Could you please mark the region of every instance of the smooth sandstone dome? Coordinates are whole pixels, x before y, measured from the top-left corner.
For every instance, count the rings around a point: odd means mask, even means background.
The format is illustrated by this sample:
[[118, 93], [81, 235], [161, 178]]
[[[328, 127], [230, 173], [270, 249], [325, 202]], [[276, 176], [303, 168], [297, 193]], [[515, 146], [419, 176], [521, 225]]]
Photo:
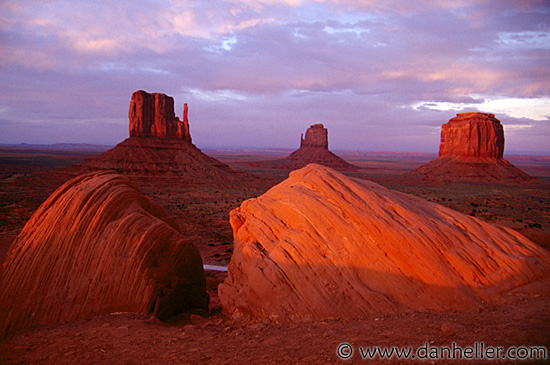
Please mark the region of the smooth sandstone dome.
[[202, 260], [196, 247], [179, 232], [176, 225], [168, 220], [162, 208], [150, 202], [133, 187], [127, 178], [111, 172], [100, 172], [80, 176], [66, 183], [55, 191], [39, 208], [27, 223], [11, 247], [0, 271], [0, 334], [24, 327], [76, 320], [113, 312], [131, 312], [154, 315], [162, 319], [184, 312], [196, 310], [209, 310]]
[[218, 287], [223, 311], [229, 316], [278, 321], [360, 316], [369, 312], [389, 312], [430, 309], [439, 310], [472, 308], [484, 303], [499, 303], [505, 301], [509, 294], [549, 291], [550, 285], [550, 254], [515, 231], [491, 225], [477, 219], [410, 195], [389, 190], [372, 182], [350, 178], [323, 166], [311, 164], [290, 174], [289, 178], [257, 198], [248, 200], [229, 214], [234, 233], [234, 253], [228, 268], [228, 278]]

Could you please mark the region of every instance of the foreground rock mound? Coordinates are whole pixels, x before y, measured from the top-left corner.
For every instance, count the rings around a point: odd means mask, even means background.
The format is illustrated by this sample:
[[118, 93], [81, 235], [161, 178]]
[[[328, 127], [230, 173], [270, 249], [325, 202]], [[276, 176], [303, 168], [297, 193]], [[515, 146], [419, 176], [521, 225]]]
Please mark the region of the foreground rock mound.
[[228, 270], [228, 276], [218, 289], [223, 310], [227, 315], [277, 321], [361, 316], [369, 312], [389, 312], [432, 309], [438, 310], [475, 308], [484, 302], [497, 303], [505, 301], [509, 294], [550, 291], [550, 254], [513, 230], [497, 227], [455, 211], [410, 195], [389, 190], [372, 182], [350, 178], [325, 167], [313, 164], [291, 173], [289, 178], [256, 199], [248, 200], [229, 214], [234, 233], [234, 252]]
[[197, 182], [206, 183], [217, 182], [225, 184], [229, 182], [235, 183], [242, 180], [244, 174], [233, 170], [225, 164], [205, 154], [192, 143], [189, 128], [187, 103], [184, 107], [183, 123], [174, 113], [174, 101], [172, 97], [158, 93], [150, 94], [140, 90], [133, 93], [129, 107], [129, 133], [130, 137], [111, 149], [98, 156], [86, 160], [76, 167], [78, 173], [85, 171], [112, 170], [129, 175], [173, 177], [183, 179], [187, 182]]
[[111, 312], [131, 312], [154, 315], [161, 319], [193, 310], [209, 310], [202, 260], [196, 247], [178, 232], [176, 225], [168, 220], [162, 208], [150, 202], [137, 191], [124, 176], [108, 172], [82, 175], [66, 183], [55, 191], [40, 207], [27, 223], [11, 247], [2, 266], [0, 273], [0, 334], [23, 327], [77, 320]]
[[504, 145], [504, 133], [503, 128], [499, 120], [495, 118], [494, 114], [473, 112], [474, 113], [459, 113], [447, 123], [442, 126], [439, 158], [417, 169], [412, 173], [423, 176], [425, 179], [439, 181], [485, 181], [520, 182], [534, 179], [503, 159]]
[[319, 164], [341, 171], [356, 171], [358, 167], [347, 162], [333, 153], [328, 148], [328, 130], [321, 124], [314, 124], [307, 129], [305, 136], [301, 136], [300, 148], [286, 158], [277, 160], [256, 162], [252, 165], [268, 168], [276, 169], [293, 170], [301, 168], [311, 163]]

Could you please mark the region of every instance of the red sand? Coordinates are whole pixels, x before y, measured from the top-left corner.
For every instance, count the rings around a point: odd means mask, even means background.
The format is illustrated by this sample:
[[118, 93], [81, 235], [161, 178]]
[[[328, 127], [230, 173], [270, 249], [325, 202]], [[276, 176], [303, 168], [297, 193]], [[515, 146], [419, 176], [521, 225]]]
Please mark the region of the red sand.
[[[221, 314], [215, 288], [226, 277], [224, 273], [206, 272], [213, 316], [205, 318], [194, 315], [167, 323], [132, 314], [107, 315], [65, 324], [27, 329], [9, 336], [0, 342], [0, 363], [130, 363], [240, 363], [244, 362], [259, 363], [275, 362], [286, 363], [338, 362], [336, 346], [346, 340], [356, 348], [355, 360], [360, 360], [357, 354], [358, 346], [420, 346], [424, 344], [473, 346], [475, 342], [498, 346], [516, 346], [539, 345], [550, 349], [550, 301], [548, 297], [528, 298], [516, 297], [512, 303], [500, 305], [487, 305], [464, 311], [413, 311], [402, 314], [368, 314], [359, 320], [337, 320], [273, 325], [235, 322]], [[428, 161], [401, 154], [387, 155], [369, 155], [355, 154], [349, 161], [364, 168], [352, 176], [373, 180], [387, 187], [416, 195], [490, 222], [511, 226], [543, 246], [550, 246], [550, 183], [542, 180], [522, 186], [466, 183], [454, 184], [431, 184], [400, 175]], [[228, 263], [232, 253], [232, 232], [229, 223], [229, 211], [239, 206], [245, 199], [263, 194], [267, 189], [286, 178], [289, 173], [281, 171], [253, 169], [245, 162], [266, 157], [246, 154], [215, 157], [233, 168], [256, 173], [258, 177], [253, 186], [222, 189], [210, 186], [186, 185], [174, 179], [142, 179], [136, 177], [134, 182], [147, 197], [160, 204], [198, 246], [205, 263], [223, 265]], [[18, 233], [34, 211], [54, 190], [72, 175], [66, 172], [34, 173], [54, 167], [49, 160], [47, 166], [3, 165], [0, 171], [0, 243], [6, 244]], [[535, 176], [549, 177], [550, 161], [527, 157], [511, 160], [516, 166]]]

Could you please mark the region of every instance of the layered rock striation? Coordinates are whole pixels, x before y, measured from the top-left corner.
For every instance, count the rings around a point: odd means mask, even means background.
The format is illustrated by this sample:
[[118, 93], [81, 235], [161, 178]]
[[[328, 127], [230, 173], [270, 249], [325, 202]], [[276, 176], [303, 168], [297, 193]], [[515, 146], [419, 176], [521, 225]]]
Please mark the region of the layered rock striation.
[[517, 168], [503, 158], [504, 146], [505, 141], [503, 127], [499, 120], [495, 118], [494, 114], [474, 112], [470, 113], [459, 113], [447, 123], [442, 125], [439, 157], [435, 160], [416, 169], [413, 174], [421, 176], [427, 180], [443, 181], [447, 182], [456, 181], [518, 182], [533, 180], [530, 176]]
[[225, 164], [205, 154], [193, 144], [190, 136], [187, 104], [184, 105], [183, 122], [174, 114], [174, 99], [164, 94], [156, 93], [151, 94], [141, 90], [133, 93], [129, 106], [129, 133], [130, 137], [111, 149], [98, 156], [86, 160], [75, 168], [80, 171], [112, 170], [128, 175], [155, 176], [181, 178], [188, 182], [200, 181], [204, 183], [215, 183], [238, 182], [243, 179], [243, 173], [233, 170]]
[[149, 138], [132, 137], [123, 141], [111, 149], [97, 156], [84, 161], [75, 168], [79, 171], [113, 170], [124, 175], [137, 176], [146, 176], [168, 178], [175, 178], [188, 183], [200, 182], [204, 184], [215, 183], [213, 184], [238, 183], [244, 179], [244, 173], [232, 169], [227, 165], [216, 159], [205, 154], [193, 144], [176, 140]]
[[324, 166], [311, 164], [290, 174], [289, 178], [257, 198], [248, 200], [229, 214], [234, 234], [234, 252], [228, 268], [228, 277], [219, 287], [218, 291], [224, 313], [235, 318], [248, 317], [260, 320], [280, 321], [356, 317], [372, 312], [394, 312], [412, 310], [438, 310], [474, 308], [485, 303], [499, 303], [507, 301], [514, 294], [529, 294], [550, 291], [550, 254], [515, 231], [491, 225], [475, 218], [407, 194], [389, 190], [372, 182], [350, 178]]
[[341, 171], [356, 171], [358, 167], [347, 162], [333, 153], [328, 148], [328, 130], [321, 124], [314, 124], [307, 129], [305, 135], [305, 139], [303, 133], [301, 136], [299, 149], [291, 153], [291, 155], [283, 159], [251, 163], [255, 166], [266, 168], [289, 170], [293, 170], [301, 168], [311, 163], [323, 165]]
[[187, 103], [184, 105], [183, 122], [176, 117], [174, 111], [174, 100], [172, 97], [159, 93], [150, 94], [142, 90], [133, 93], [130, 102], [128, 115], [129, 119], [129, 137], [154, 137], [162, 139], [173, 139], [191, 142], [188, 119], [187, 117], [188, 109]]
[[166, 216], [164, 210], [141, 195], [125, 177], [111, 172], [99, 172], [80, 176], [66, 183], [55, 191], [36, 211], [13, 243], [0, 270], [0, 335], [24, 327], [71, 321], [113, 312], [133, 312], [156, 316], [161, 319], [191, 311], [208, 311], [208, 298], [201, 256], [194, 244], [180, 233], [176, 224]]
[[503, 157], [504, 145], [504, 133], [502, 125], [499, 120], [495, 118], [494, 114], [472, 112], [474, 113], [459, 113], [447, 123], [442, 126], [439, 156], [485, 157], [488, 158], [500, 159]]

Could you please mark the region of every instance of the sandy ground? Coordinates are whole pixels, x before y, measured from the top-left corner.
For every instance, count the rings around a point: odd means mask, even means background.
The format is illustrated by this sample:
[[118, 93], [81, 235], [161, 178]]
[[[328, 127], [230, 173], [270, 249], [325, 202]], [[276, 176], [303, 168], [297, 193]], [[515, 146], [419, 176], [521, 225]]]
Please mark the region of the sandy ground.
[[[316, 322], [278, 324], [238, 323], [219, 314], [204, 318], [194, 315], [167, 323], [134, 314], [115, 314], [97, 317], [88, 320], [22, 331], [0, 342], [0, 363], [57, 363], [61, 364], [94, 363], [143, 364], [150, 363], [215, 363], [222, 364], [259, 363], [293, 363], [298, 364], [342, 362], [335, 351], [340, 343], [348, 343], [354, 348], [351, 363], [363, 362], [359, 347], [413, 347], [412, 356], [416, 350], [428, 344], [429, 348], [455, 344], [464, 348], [481, 344], [508, 349], [513, 347], [545, 346], [550, 349], [550, 337], [548, 325], [550, 318], [548, 298], [516, 299], [515, 304], [458, 312], [411, 312], [400, 314], [376, 314], [356, 320], [335, 320]], [[464, 361], [441, 360], [433, 357], [425, 363], [459, 363]], [[508, 359], [500, 359], [490, 363], [509, 363]], [[399, 363], [395, 355], [390, 363]], [[426, 355], [421, 350], [416, 356]]]
[[[97, 317], [88, 320], [22, 330], [0, 340], [0, 363], [119, 363], [123, 364], [160, 363], [327, 363], [342, 362], [336, 351], [339, 344], [348, 343], [354, 350], [350, 362], [362, 362], [361, 351], [374, 346], [412, 346], [413, 352], [422, 346], [480, 346], [501, 346], [506, 349], [521, 346], [543, 346], [550, 350], [550, 298], [541, 296], [532, 298], [510, 297], [510, 303], [497, 306], [484, 306], [470, 311], [426, 312], [412, 312], [397, 314], [373, 314], [359, 319], [277, 324], [235, 322], [221, 314], [216, 286], [225, 278], [225, 273], [208, 271], [207, 278], [212, 313], [209, 317], [183, 316], [166, 323], [140, 315], [120, 313]], [[427, 186], [407, 178], [401, 174], [430, 160], [430, 156], [351, 155], [349, 161], [365, 168], [356, 177], [371, 179], [388, 187], [417, 195], [491, 222], [512, 227], [546, 248], [550, 248], [550, 182], [542, 180], [534, 184], [518, 186], [496, 186], [480, 184], [459, 184], [440, 186]], [[224, 154], [213, 155], [234, 167], [254, 174], [259, 177], [252, 186], [237, 189], [212, 186], [188, 186], [148, 179], [137, 179], [136, 183], [143, 193], [163, 206], [179, 223], [183, 232], [195, 241], [206, 264], [227, 265], [232, 254], [232, 233], [228, 220], [228, 213], [245, 199], [259, 195], [288, 175], [285, 171], [264, 171], [248, 167], [246, 161], [256, 159], [281, 157], [276, 155]], [[48, 164], [28, 164], [33, 160], [27, 152], [24, 159], [16, 156], [18, 163], [4, 163], [0, 167], [0, 259], [34, 210], [70, 175], [62, 171], [44, 172], [67, 164], [65, 156], [63, 162], [55, 162], [57, 157], [39, 155]], [[527, 171], [545, 179], [550, 178], [550, 162], [530, 159], [521, 160]], [[425, 363], [459, 363], [431, 357]], [[390, 363], [409, 362], [412, 360], [399, 360], [395, 356]], [[490, 363], [510, 363], [509, 359], [500, 359]], [[71, 155], [71, 163], [85, 157]], [[10, 159], [0, 152], [2, 163]], [[421, 350], [416, 359], [426, 353]]]

